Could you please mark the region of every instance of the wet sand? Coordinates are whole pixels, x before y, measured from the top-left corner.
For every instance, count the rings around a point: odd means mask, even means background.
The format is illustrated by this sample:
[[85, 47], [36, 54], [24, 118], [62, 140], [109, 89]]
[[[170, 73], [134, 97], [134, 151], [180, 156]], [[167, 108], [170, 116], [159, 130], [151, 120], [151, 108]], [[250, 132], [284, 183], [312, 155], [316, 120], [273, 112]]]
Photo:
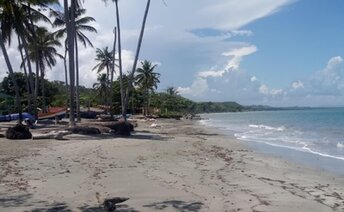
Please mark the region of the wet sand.
[[[344, 211], [344, 177], [321, 170], [316, 170], [275, 157], [258, 153], [246, 147], [238, 140], [220, 135], [216, 132], [198, 125], [191, 121], [162, 120], [152, 121], [139, 120], [135, 134], [128, 138], [109, 135], [90, 136], [76, 135], [68, 135], [65, 140], [38, 140], [10, 141], [0, 138], [0, 211], [105, 211], [101, 204], [105, 198], [116, 197], [129, 197], [130, 199], [119, 206], [117, 211], [283, 211]], [[33, 130], [33, 133], [40, 133], [40, 130]], [[152, 123], [156, 124], [155, 128], [150, 127]]]

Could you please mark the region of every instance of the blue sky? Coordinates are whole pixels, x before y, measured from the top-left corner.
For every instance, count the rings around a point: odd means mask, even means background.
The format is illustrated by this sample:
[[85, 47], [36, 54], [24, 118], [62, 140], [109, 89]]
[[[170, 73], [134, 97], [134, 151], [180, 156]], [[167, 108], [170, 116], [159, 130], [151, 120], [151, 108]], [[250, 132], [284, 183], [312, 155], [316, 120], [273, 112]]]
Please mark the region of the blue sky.
[[[165, 0], [166, 5], [160, 0], [153, 0], [149, 15], [140, 57], [141, 60], [148, 59], [159, 65], [156, 71], [162, 74], [158, 90], [162, 91], [169, 86], [176, 87], [181, 95], [196, 101], [236, 101], [242, 104], [260, 104], [278, 106], [344, 106], [344, 75], [343, 68], [344, 44], [344, 1], [340, 0], [201, 0], [194, 1], [186, 0]], [[127, 0], [120, 2], [124, 70], [130, 70], [134, 55], [146, 1]], [[100, 1], [93, 0], [83, 3], [88, 15], [93, 17], [98, 21], [92, 25], [100, 32], [96, 35], [89, 34], [90, 39], [96, 48], [111, 47], [113, 40], [112, 30], [115, 25], [114, 5], [110, 2], [106, 5]], [[89, 87], [96, 81], [97, 75], [92, 69], [95, 65], [95, 49], [80, 47], [81, 83]], [[64, 80], [63, 63], [61, 62], [52, 70], [47, 72], [47, 78], [52, 79]], [[14, 44], [8, 49], [14, 65], [19, 70], [20, 58]], [[0, 54], [0, 78], [6, 75], [2, 56]]]
[[344, 54], [344, 28], [343, 15], [341, 11], [344, 7], [344, 2], [340, 0], [302, 0], [286, 7], [274, 15], [257, 21], [245, 26], [245, 28], [252, 30], [255, 34], [244, 40], [256, 45], [259, 49], [258, 53], [251, 56], [242, 64], [242, 68], [262, 79], [268, 84], [275, 87], [280, 86], [287, 86], [291, 81], [307, 77], [314, 71], [321, 70], [331, 57]]

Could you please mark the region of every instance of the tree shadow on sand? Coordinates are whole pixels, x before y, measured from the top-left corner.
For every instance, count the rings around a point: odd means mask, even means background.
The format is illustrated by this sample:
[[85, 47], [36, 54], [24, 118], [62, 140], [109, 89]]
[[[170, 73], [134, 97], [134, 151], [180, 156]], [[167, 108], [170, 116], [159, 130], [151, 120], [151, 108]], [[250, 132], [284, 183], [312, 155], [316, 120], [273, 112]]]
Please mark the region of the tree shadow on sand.
[[3, 194], [0, 194], [0, 206], [6, 208], [11, 207], [22, 206], [20, 205], [28, 206], [27, 204], [27, 200], [28, 200], [33, 196], [30, 194], [24, 194], [9, 196], [3, 197]]
[[181, 212], [199, 212], [204, 204], [201, 202], [188, 202], [177, 200], [168, 200], [170, 201], [166, 201], [154, 203], [148, 205], [144, 205], [144, 207], [153, 208], [151, 209], [159, 210], [163, 210], [169, 207], [171, 207]]
[[26, 210], [24, 211], [33, 212], [70, 212], [73, 210], [68, 209], [68, 206], [64, 203], [56, 203], [50, 204], [44, 201], [39, 201], [31, 202], [32, 194], [24, 194], [14, 195], [3, 197], [1, 196], [4, 194], [0, 194], [0, 207], [5, 208], [11, 208], [22, 207], [29, 208], [33, 207], [38, 204], [44, 206], [37, 208]]
[[68, 208], [68, 206], [64, 203], [56, 203], [42, 207], [30, 210], [30, 212], [72, 212], [72, 210]]

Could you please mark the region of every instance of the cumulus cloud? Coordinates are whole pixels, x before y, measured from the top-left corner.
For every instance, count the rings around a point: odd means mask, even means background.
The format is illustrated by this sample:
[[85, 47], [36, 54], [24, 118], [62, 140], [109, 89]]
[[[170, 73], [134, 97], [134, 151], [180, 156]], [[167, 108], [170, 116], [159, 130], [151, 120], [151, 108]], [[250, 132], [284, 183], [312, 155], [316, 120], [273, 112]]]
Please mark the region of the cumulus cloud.
[[243, 47], [234, 49], [228, 52], [221, 53], [223, 54], [221, 55], [232, 57], [231, 61], [230, 59], [225, 69], [229, 70], [232, 69], [237, 70], [243, 57], [252, 54], [257, 51], [257, 47], [253, 45], [249, 45], [251, 46], [247, 46]]
[[291, 87], [296, 90], [296, 89], [303, 88], [304, 88], [304, 84], [300, 81], [296, 81], [292, 83]]
[[233, 49], [230, 51], [222, 53], [222, 55], [230, 58], [228, 61], [227, 65], [221, 70], [213, 70], [203, 71], [198, 73], [198, 76], [203, 78], [212, 77], [222, 77], [226, 72], [238, 70], [239, 68], [240, 63], [243, 57], [252, 54], [257, 51], [256, 47], [252, 45], [248, 46], [245, 46], [238, 48]]
[[258, 50], [254, 45], [246, 45], [239, 48], [235, 48], [225, 52], [221, 55], [227, 57], [227, 62], [224, 63], [223, 68], [217, 70], [214, 68], [208, 71], [202, 71], [197, 74], [196, 77], [191, 86], [187, 87], [179, 87], [178, 89], [181, 94], [194, 99], [205, 100], [210, 99], [214, 101], [225, 100], [246, 99], [247, 102], [260, 96], [269, 95], [274, 96], [283, 92], [280, 90], [271, 90], [265, 85], [260, 83], [256, 77], [248, 74], [240, 69], [240, 63], [244, 57], [254, 53]]

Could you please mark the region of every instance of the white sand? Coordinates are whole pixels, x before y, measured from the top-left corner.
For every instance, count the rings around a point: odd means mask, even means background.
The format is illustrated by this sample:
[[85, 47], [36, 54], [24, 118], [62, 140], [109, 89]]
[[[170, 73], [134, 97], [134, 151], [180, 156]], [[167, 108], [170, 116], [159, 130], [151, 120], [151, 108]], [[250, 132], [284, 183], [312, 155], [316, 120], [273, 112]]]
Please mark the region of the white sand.
[[344, 178], [318, 170], [314, 170], [274, 157], [256, 153], [243, 146], [239, 141], [222, 136], [187, 121], [158, 120], [154, 128], [150, 127], [153, 122], [140, 121], [136, 132], [131, 138], [114, 138], [110, 136], [83, 136], [73, 135], [67, 136], [68, 140], [14, 141], [0, 140], [0, 163], [1, 167], [0, 180], [0, 211], [104, 211], [100, 203], [107, 197], [129, 197], [130, 199], [120, 206], [118, 211], [280, 211], [344, 211]]

